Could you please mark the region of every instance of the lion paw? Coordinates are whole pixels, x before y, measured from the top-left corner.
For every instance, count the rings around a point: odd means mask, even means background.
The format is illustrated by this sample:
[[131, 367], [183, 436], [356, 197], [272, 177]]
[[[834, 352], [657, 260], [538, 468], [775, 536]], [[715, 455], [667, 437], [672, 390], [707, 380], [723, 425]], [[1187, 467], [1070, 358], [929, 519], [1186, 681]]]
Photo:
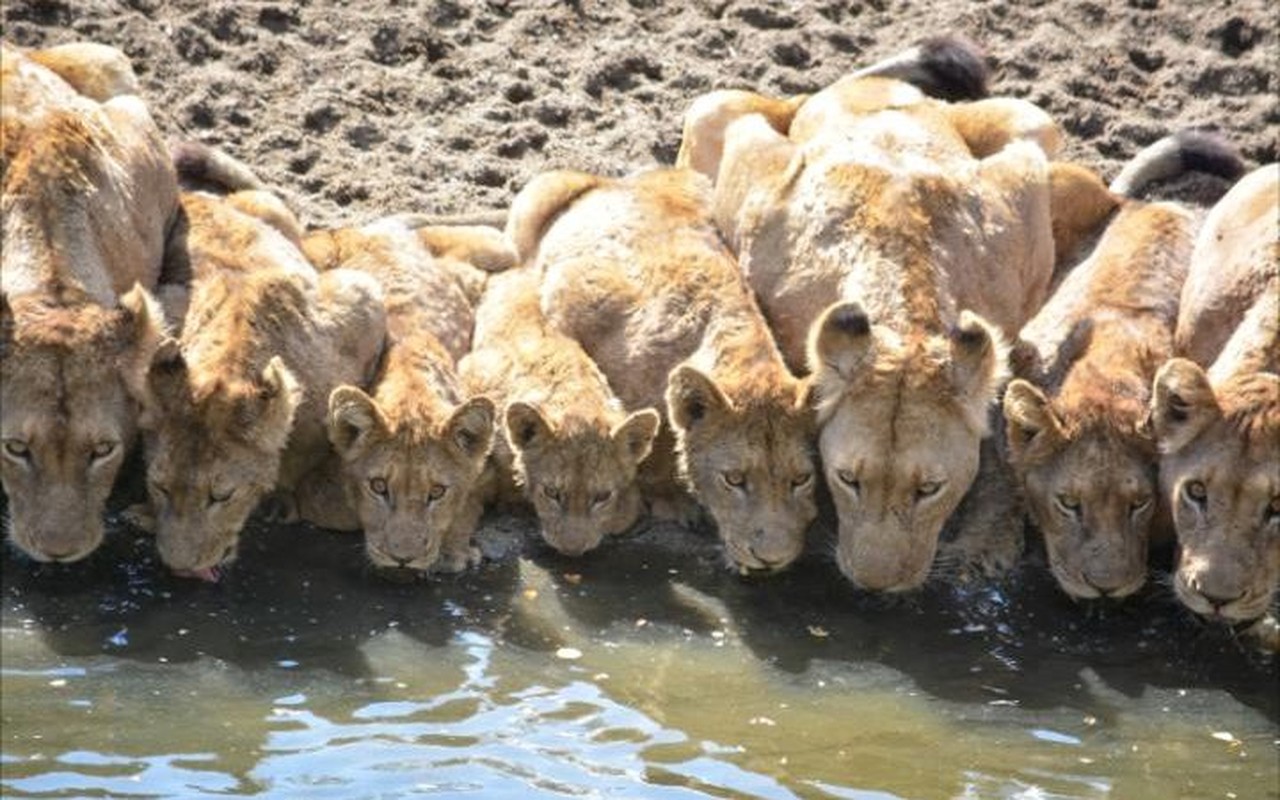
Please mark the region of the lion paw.
[[1250, 627], [1244, 634], [1262, 651], [1272, 653], [1280, 653], [1280, 621], [1273, 615], [1267, 615]]
[[121, 519], [127, 524], [148, 534], [154, 535], [156, 528], [156, 521], [154, 512], [149, 503], [143, 502], [131, 505], [121, 513]]
[[455, 573], [462, 572], [473, 566], [477, 566], [483, 561], [483, 554], [479, 548], [469, 543], [464, 548], [442, 552], [439, 560], [433, 567], [433, 571], [444, 573]]

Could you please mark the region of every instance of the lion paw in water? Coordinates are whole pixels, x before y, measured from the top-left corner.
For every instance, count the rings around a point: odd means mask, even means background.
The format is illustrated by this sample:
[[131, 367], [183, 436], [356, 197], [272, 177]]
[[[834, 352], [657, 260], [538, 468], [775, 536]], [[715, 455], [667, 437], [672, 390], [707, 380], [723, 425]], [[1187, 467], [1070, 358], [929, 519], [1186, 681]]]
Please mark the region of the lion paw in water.
[[1268, 614], [1244, 631], [1244, 636], [1248, 638], [1256, 647], [1264, 652], [1274, 654], [1280, 653], [1280, 622], [1274, 614]]
[[432, 572], [445, 573], [457, 573], [462, 572], [473, 566], [478, 566], [483, 560], [483, 555], [478, 547], [468, 543], [462, 548], [442, 551], [439, 559], [432, 567]]

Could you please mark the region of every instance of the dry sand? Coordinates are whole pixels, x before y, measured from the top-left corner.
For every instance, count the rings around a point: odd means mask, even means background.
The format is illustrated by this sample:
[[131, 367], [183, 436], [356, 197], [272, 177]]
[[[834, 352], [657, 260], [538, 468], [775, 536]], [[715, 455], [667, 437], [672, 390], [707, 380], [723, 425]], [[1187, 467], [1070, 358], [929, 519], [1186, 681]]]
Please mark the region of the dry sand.
[[[992, 92], [1031, 99], [1057, 117], [1069, 136], [1065, 157], [1093, 166], [1109, 179], [1142, 146], [1180, 127], [1217, 129], [1239, 147], [1251, 166], [1277, 160], [1277, 16], [1265, 1], [1197, 2], [1178, 0], [923, 2], [811, 2], [630, 0], [626, 2], [427, 1], [271, 2], [2, 0], [5, 39], [28, 47], [86, 39], [117, 45], [132, 58], [156, 118], [169, 136], [217, 144], [245, 161], [288, 195], [308, 225], [359, 223], [386, 213], [502, 210], [531, 176], [551, 168], [575, 168], [615, 175], [672, 162], [678, 146], [681, 115], [693, 96], [715, 88], [749, 88], [772, 93], [809, 92], [925, 36], [950, 31], [964, 32], [987, 50], [993, 70]], [[1191, 184], [1166, 189], [1174, 196], [1202, 200], [1222, 190]]]

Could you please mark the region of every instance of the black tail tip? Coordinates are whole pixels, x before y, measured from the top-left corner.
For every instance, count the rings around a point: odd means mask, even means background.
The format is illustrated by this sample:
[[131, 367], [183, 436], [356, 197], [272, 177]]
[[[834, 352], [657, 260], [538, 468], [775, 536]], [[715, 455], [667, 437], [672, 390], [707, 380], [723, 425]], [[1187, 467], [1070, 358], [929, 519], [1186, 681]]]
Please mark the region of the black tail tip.
[[919, 42], [920, 80], [912, 82], [928, 95], [951, 102], [981, 99], [989, 95], [988, 84], [990, 73], [983, 50], [972, 40], [962, 34], [945, 34], [927, 38]]
[[1223, 136], [1210, 131], [1195, 129], [1186, 129], [1175, 134], [1175, 138], [1181, 157], [1184, 170], [1201, 172], [1217, 176], [1233, 182], [1242, 177], [1246, 170], [1246, 165], [1237, 150]]
[[211, 150], [207, 145], [193, 141], [184, 141], [173, 145], [170, 152], [173, 165], [180, 178], [193, 181], [203, 181], [209, 178], [212, 157]]

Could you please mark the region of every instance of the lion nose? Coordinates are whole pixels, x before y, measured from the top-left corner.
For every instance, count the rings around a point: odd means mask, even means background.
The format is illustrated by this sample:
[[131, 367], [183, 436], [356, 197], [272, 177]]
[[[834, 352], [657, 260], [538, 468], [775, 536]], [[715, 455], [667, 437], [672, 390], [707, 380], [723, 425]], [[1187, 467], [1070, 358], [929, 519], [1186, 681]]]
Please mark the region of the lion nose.
[[767, 568], [775, 568], [785, 563], [789, 560], [789, 554], [772, 551], [766, 546], [762, 545], [760, 540], [768, 539], [761, 534], [757, 534], [757, 542], [748, 546], [748, 552], [761, 564]]

